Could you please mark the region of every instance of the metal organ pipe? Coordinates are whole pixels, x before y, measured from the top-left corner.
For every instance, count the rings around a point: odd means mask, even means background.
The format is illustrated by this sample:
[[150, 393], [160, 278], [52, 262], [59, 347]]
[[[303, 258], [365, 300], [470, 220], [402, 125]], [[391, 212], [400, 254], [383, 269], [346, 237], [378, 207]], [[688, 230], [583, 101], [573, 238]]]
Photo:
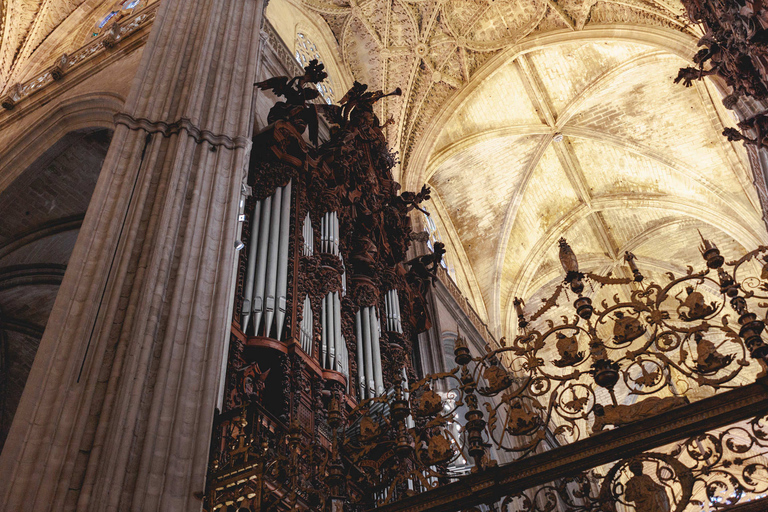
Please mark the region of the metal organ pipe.
[[339, 231], [339, 224], [337, 212], [329, 212], [324, 215], [321, 224], [321, 252], [328, 253], [341, 257], [339, 247], [339, 242], [340, 238]]
[[252, 311], [254, 315], [253, 321], [254, 331], [257, 335], [264, 309], [264, 296], [267, 267], [267, 253], [270, 230], [272, 207], [272, 197], [267, 197], [262, 202], [261, 226], [259, 232], [259, 242], [258, 257], [256, 265], [256, 277]]
[[387, 319], [387, 330], [399, 333], [402, 333], [402, 326], [398, 294], [397, 290], [389, 290], [385, 297], [385, 312]]
[[324, 297], [321, 301], [321, 347], [320, 362], [322, 367], [327, 367], [326, 359], [327, 359], [329, 339], [328, 341], [327, 307], [327, 303]]
[[306, 256], [312, 256], [314, 251], [313, 250], [313, 230], [311, 221], [309, 213], [308, 213], [304, 220], [303, 227], [303, 254]]
[[388, 291], [385, 297], [384, 303], [385, 311], [385, 316], [387, 321], [386, 326], [387, 326], [387, 330], [391, 330], [392, 321], [391, 298], [391, 291]]
[[277, 300], [276, 327], [276, 338], [279, 339], [282, 337], [283, 326], [286, 315], [287, 307], [287, 279], [289, 258], [290, 216], [292, 180], [289, 180], [288, 184], [282, 189], [282, 204], [280, 220], [280, 232], [278, 254], [278, 264], [276, 296]]
[[321, 247], [320, 249], [322, 253], [327, 252], [328, 228], [328, 213], [325, 213], [321, 222]]
[[403, 333], [402, 326], [402, 322], [401, 309], [399, 301], [399, 295], [398, 290], [394, 289], [393, 292], [394, 302], [395, 306], [395, 310], [397, 317], [397, 332], [401, 334]]
[[370, 308], [371, 312], [370, 311], [371, 338], [372, 336], [371, 344], [375, 389], [376, 396], [380, 396], [384, 391], [380, 349], [380, 324], [377, 313], [376, 308]]
[[242, 315], [241, 326], [243, 333], [247, 330], [252, 311], [252, 304], [257, 257], [257, 253], [261, 212], [261, 201], [256, 201], [254, 205], [251, 221], [251, 230], [248, 253], [248, 260], [244, 293], [244, 299], [242, 309]]
[[[405, 367], [403, 367], [401, 373], [403, 379], [402, 384], [404, 389], [403, 396], [405, 400], [409, 400], [410, 396], [409, 387], [409, 381], [407, 373]], [[406, 419], [406, 428], [412, 428], [416, 425], [412, 415], [409, 414]]]
[[280, 229], [282, 195], [279, 190], [273, 195], [272, 206], [267, 269], [266, 290], [264, 336], [270, 336], [273, 321], [275, 312], [278, 256]]
[[301, 326], [300, 327], [300, 340], [302, 349], [307, 355], [312, 356], [313, 326], [313, 313], [311, 307], [310, 297], [307, 295], [304, 302]]
[[335, 321], [335, 311], [333, 297], [333, 293], [329, 293], [325, 298], [327, 305], [326, 309], [328, 317], [327, 319], [328, 335], [328, 352], [327, 363], [325, 367], [327, 369], [335, 370], [336, 343], [337, 344], [336, 338]]
[[357, 345], [356, 348], [357, 362], [359, 395], [361, 400], [366, 399], [366, 374], [363, 343], [361, 311], [359, 308], [355, 315], [355, 325]]
[[339, 228], [338, 217], [336, 212], [332, 212], [331, 216], [332, 236], [332, 254], [339, 256]]
[[330, 292], [322, 299], [322, 331], [321, 335], [322, 345], [322, 351], [320, 357], [321, 366], [326, 369], [340, 372], [348, 378], [348, 353], [345, 341], [341, 331], [341, 307], [340, 296], [338, 292]]
[[362, 308], [361, 312], [362, 322], [362, 330], [363, 350], [365, 361], [365, 373], [367, 388], [367, 398], [371, 398], [375, 396], [375, 383], [373, 367], [373, 363], [370, 314], [370, 308]]
[[343, 348], [344, 342], [341, 331], [341, 307], [339, 293], [337, 292], [333, 292], [332, 296], [334, 319], [334, 339], [336, 343], [336, 348], [335, 352], [336, 356], [336, 367], [332, 368], [343, 373], [342, 364], [343, 366]]

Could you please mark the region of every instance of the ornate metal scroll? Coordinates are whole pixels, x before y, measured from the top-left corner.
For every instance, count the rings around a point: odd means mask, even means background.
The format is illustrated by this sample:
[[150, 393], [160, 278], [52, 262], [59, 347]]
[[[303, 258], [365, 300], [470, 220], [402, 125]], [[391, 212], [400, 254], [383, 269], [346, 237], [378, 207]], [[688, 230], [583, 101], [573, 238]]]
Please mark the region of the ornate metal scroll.
[[[506, 459], [532, 456], [536, 452], [577, 441], [686, 405], [703, 388], [710, 394], [751, 383], [764, 369], [768, 349], [762, 340], [768, 285], [768, 247], [761, 247], [728, 264], [715, 245], [703, 238], [701, 250], [707, 266], [698, 272], [690, 266], [684, 276], [667, 275], [667, 283], [647, 282], [630, 253], [626, 259], [632, 277], [622, 278], [580, 271], [577, 258], [564, 239], [559, 243], [565, 278], [539, 310], [526, 317], [521, 300], [517, 302], [520, 332], [512, 341], [501, 340], [502, 347], [474, 357], [460, 336], [454, 350], [457, 367], [451, 372], [426, 376], [402, 390], [397, 385], [391, 394], [362, 404], [350, 414], [366, 433], [346, 448], [369, 461], [377, 480], [367, 482], [379, 491], [378, 502], [384, 503], [449, 482], [464, 470], [480, 471]], [[374, 414], [376, 408], [389, 411], [389, 415]]]
[[768, 489], [768, 417], [760, 417], [719, 431], [702, 433], [661, 450], [648, 452], [520, 493], [507, 496], [490, 505], [491, 510], [525, 512], [549, 512], [555, 510], [567, 510], [571, 512], [613, 512], [620, 510], [631, 512], [689, 512], [714, 511], [763, 498]]

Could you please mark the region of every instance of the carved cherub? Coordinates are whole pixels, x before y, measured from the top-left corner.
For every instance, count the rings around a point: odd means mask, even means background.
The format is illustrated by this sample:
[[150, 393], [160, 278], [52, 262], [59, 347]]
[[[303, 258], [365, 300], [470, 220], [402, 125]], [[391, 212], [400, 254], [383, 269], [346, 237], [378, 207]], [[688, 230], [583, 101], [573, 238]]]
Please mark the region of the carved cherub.
[[252, 400], [256, 400], [260, 398], [265, 388], [265, 382], [271, 370], [271, 368], [263, 372], [255, 362], [236, 370], [236, 386], [232, 391], [230, 395], [230, 402], [235, 406], [239, 406]]
[[636, 318], [630, 316], [626, 318], [621, 310], [615, 313], [616, 318], [613, 331], [614, 337], [614, 342], [617, 344], [622, 344], [631, 342], [644, 334], [646, 330]]
[[369, 237], [361, 236], [357, 239], [350, 258], [350, 262], [353, 266], [356, 274], [367, 275], [372, 275], [375, 270], [377, 259], [378, 248], [374, 242]]
[[670, 512], [670, 502], [665, 487], [655, 481], [650, 476], [643, 474], [643, 463], [639, 460], [634, 460], [629, 464], [629, 468], [633, 475], [627, 482], [625, 488], [624, 496], [626, 500], [635, 504], [635, 510], [645, 512]]
[[674, 396], [662, 398], [652, 396], [634, 404], [628, 405], [623, 404], [615, 405], [604, 405], [596, 404], [594, 408], [595, 416], [595, 420], [591, 432], [596, 433], [601, 431], [608, 425], [612, 425], [618, 427], [648, 418], [687, 404], [686, 399], [681, 397], [674, 397]]
[[575, 335], [569, 336], [564, 335], [561, 331], [555, 334], [557, 338], [556, 347], [560, 356], [560, 360], [552, 362], [554, 365], [561, 368], [578, 364], [584, 359], [584, 352], [578, 350], [579, 345]]
[[717, 67], [706, 70], [700, 68], [686, 67], [680, 69], [678, 75], [674, 80], [674, 83], [678, 83], [682, 81], [685, 87], [689, 87], [693, 86], [693, 81], [700, 80], [706, 76], [717, 74], [718, 70]]
[[[683, 302], [678, 299], [680, 305], [677, 309], [680, 319], [687, 321], [693, 321], [702, 319], [712, 314], [716, 309], [716, 303], [714, 302], [707, 306], [704, 296], [699, 292], [694, 290], [692, 286], [686, 287], [687, 297]], [[682, 308], [686, 308], [688, 311], [681, 311]]]
[[430, 199], [431, 189], [427, 185], [423, 185], [421, 192], [417, 193], [406, 191], [403, 192], [399, 195], [392, 197], [391, 204], [399, 210], [407, 214], [411, 210], [416, 209], [425, 214], [430, 215], [427, 211], [421, 208], [419, 204], [426, 200]]
[[324, 114], [329, 123], [336, 126], [334, 133], [344, 132], [341, 138], [346, 142], [351, 140], [359, 131], [355, 130], [348, 131], [352, 125], [358, 125], [362, 124], [379, 129], [383, 127], [373, 112], [373, 104], [387, 96], [398, 96], [403, 93], [399, 87], [389, 94], [381, 91], [367, 92], [368, 86], [355, 81], [352, 87], [339, 102], [339, 105], [325, 105], [321, 107]]
[[734, 357], [732, 354], [724, 355], [719, 353], [714, 343], [704, 338], [700, 332], [695, 332], [694, 337], [696, 342], [697, 352], [697, 371], [701, 373], [713, 373], [727, 366], [733, 361]]
[[405, 263], [410, 267], [406, 275], [406, 279], [415, 284], [417, 284], [423, 295], [426, 295], [427, 288], [427, 284], [431, 282], [434, 286], [437, 280], [437, 270], [446, 251], [445, 246], [442, 242], [436, 242], [432, 253], [416, 257]]
[[[742, 141], [746, 144], [754, 145], [759, 148], [767, 147], [768, 141], [766, 139], [768, 136], [768, 116], [763, 112], [743, 121], [739, 122], [738, 125], [742, 130], [741, 132], [733, 128], [726, 128], [722, 133], [727, 137], [729, 141]], [[752, 130], [755, 134], [754, 138], [748, 136], [743, 133], [746, 130]]]
[[278, 101], [270, 110], [268, 117], [268, 122], [273, 123], [279, 120], [286, 120], [296, 125], [301, 134], [308, 125], [310, 140], [316, 145], [318, 138], [318, 128], [317, 111], [314, 105], [307, 103], [321, 95], [313, 84], [319, 83], [327, 78], [327, 74], [324, 70], [324, 65], [314, 58], [304, 69], [304, 74], [296, 76], [290, 79], [285, 76], [274, 77], [254, 84], [262, 90], [271, 90], [275, 95], [284, 97], [286, 101]]

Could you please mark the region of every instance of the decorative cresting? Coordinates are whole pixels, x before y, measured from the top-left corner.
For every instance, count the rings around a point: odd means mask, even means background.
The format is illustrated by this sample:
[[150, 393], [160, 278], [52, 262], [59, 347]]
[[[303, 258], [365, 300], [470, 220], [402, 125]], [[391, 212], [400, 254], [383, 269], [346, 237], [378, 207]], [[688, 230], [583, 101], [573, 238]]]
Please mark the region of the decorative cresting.
[[[408, 386], [407, 400], [397, 386], [393, 392], [361, 403], [349, 416], [361, 431], [344, 446], [357, 466], [370, 467], [364, 487], [386, 490], [377, 495], [380, 505], [417, 493], [427, 491], [458, 476], [459, 461], [472, 461], [475, 473], [498, 464], [491, 453], [511, 453], [517, 459], [598, 435], [606, 429], [619, 428], [659, 415], [705, 396], [751, 383], [765, 367], [768, 347], [762, 339], [768, 295], [768, 247], [761, 247], [728, 264], [714, 243], [702, 237], [701, 252], [707, 266], [699, 272], [689, 266], [686, 275], [667, 274], [667, 282], [658, 284], [646, 281], [632, 253], [624, 255], [630, 277], [603, 276], [581, 270], [576, 254], [563, 238], [559, 242], [560, 258], [566, 277], [536, 312], [526, 316], [523, 301], [516, 299], [520, 332], [511, 342], [501, 339], [501, 348], [474, 356], [461, 336], [456, 339], [454, 353], [457, 366], [454, 371], [426, 376]], [[453, 426], [458, 416], [462, 425], [458, 429]], [[409, 416], [416, 420], [409, 426]]]
[[[344, 419], [359, 401], [392, 394], [403, 380], [415, 377], [411, 361], [417, 334], [430, 326], [425, 299], [443, 253], [439, 251], [405, 261], [413, 234], [409, 214], [430, 192], [400, 193], [391, 172], [396, 160], [388, 148], [372, 105], [387, 94], [369, 91], [357, 82], [337, 106], [313, 103], [319, 94], [315, 85], [326, 78], [322, 64], [311, 60], [300, 77], [277, 77], [255, 85], [284, 98], [270, 110], [268, 127], [254, 137], [248, 182], [244, 188], [242, 244], [237, 272], [235, 309], [232, 322], [224, 407], [215, 421], [205, 509], [226, 510], [230, 507], [254, 510], [329, 510], [340, 500], [369, 504], [371, 491], [358, 485], [364, 481], [362, 470], [352, 468], [345, 442]], [[330, 126], [331, 139], [317, 145], [318, 114], [324, 115]], [[308, 128], [310, 143], [302, 136]]]
[[[720, 430], [707, 432], [683, 440], [663, 449], [644, 453], [612, 463], [604, 469], [584, 472], [527, 491], [508, 495], [496, 502], [492, 510], [513, 510], [517, 512], [549, 512], [555, 510], [566, 510], [570, 512], [615, 512], [619, 510], [630, 512], [688, 512], [713, 511], [764, 498], [768, 488], [768, 417], [764, 416]], [[749, 510], [764, 510], [765, 502], [761, 506]]]

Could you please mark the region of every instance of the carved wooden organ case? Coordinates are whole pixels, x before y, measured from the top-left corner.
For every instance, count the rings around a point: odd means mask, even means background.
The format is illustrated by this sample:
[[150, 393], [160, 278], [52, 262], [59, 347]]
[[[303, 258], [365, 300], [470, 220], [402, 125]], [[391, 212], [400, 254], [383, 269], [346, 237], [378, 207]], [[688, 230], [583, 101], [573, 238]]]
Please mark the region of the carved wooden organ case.
[[[415, 376], [411, 363], [415, 336], [429, 326], [424, 302], [429, 276], [417, 273], [426, 266], [418, 259], [404, 263], [411, 238], [410, 210], [424, 197], [414, 194], [400, 194], [391, 172], [395, 160], [386, 143], [378, 120], [370, 107], [381, 95], [366, 93], [350, 108], [350, 102], [327, 113], [331, 126], [331, 139], [318, 147], [309, 143], [303, 135], [306, 124], [301, 118], [309, 110], [315, 115], [315, 106], [293, 106], [293, 113], [285, 114], [285, 104], [279, 103], [270, 116], [271, 125], [254, 137], [245, 203], [235, 293], [223, 410], [215, 419], [206, 505], [207, 510], [247, 509], [266, 510], [287, 500], [301, 509], [324, 510], [326, 498], [316, 494], [327, 485], [320, 481], [327, 469], [317, 470], [335, 456], [328, 414], [344, 414], [362, 400], [379, 396]], [[282, 457], [284, 467], [303, 475], [291, 475], [273, 468]], [[298, 452], [313, 460], [290, 460]], [[280, 445], [292, 442], [295, 446], [281, 451]]]

